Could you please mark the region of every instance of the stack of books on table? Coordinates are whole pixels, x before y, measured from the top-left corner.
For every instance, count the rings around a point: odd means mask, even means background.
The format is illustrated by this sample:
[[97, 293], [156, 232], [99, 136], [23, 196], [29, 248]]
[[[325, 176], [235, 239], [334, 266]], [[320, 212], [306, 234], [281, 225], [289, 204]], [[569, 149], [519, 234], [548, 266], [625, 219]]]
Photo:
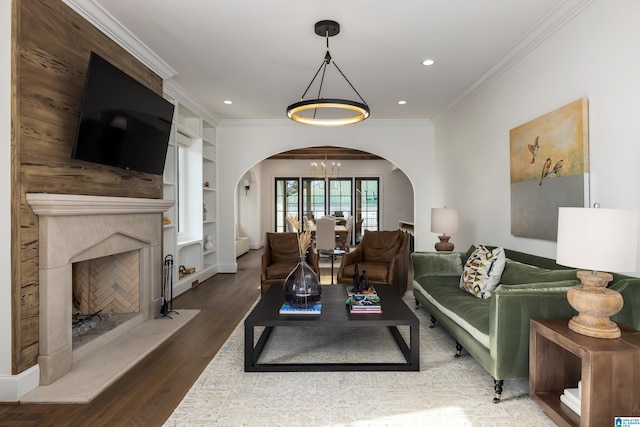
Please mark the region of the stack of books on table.
[[366, 290], [361, 290], [354, 292], [352, 287], [347, 289], [348, 296], [347, 303], [349, 307], [350, 313], [381, 313], [382, 311], [379, 297], [373, 287]]
[[322, 310], [322, 303], [317, 303], [312, 306], [308, 308], [295, 308], [287, 303], [283, 303], [279, 310], [279, 314], [284, 315], [320, 315]]
[[563, 403], [578, 415], [580, 415], [581, 409], [581, 396], [580, 381], [578, 384], [578, 388], [569, 388], [565, 389], [563, 394], [560, 397], [561, 402]]
[[382, 311], [378, 296], [376, 296], [377, 300], [371, 300], [365, 299], [360, 301], [356, 301], [352, 300], [349, 304], [350, 313], [354, 314], [354, 313], [358, 314], [365, 313], [381, 313]]

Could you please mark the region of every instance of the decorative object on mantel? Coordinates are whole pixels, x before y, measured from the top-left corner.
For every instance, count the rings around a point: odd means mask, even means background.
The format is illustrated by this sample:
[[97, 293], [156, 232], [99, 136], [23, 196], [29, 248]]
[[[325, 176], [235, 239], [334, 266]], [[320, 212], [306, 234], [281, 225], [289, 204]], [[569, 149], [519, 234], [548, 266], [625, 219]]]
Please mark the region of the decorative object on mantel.
[[207, 235], [206, 237], [205, 248], [207, 250], [212, 250], [214, 247], [213, 243], [213, 239], [211, 235]]
[[443, 207], [445, 208], [431, 208], [431, 232], [444, 234], [438, 236], [441, 241], [435, 244], [435, 249], [438, 251], [453, 251], [454, 247], [453, 243], [449, 242], [450, 237], [446, 234], [454, 234], [458, 232], [459, 217], [459, 213], [457, 209], [449, 208]]
[[210, 188], [210, 184], [209, 181], [205, 181], [203, 184], [203, 188]]
[[[337, 35], [340, 31], [340, 25], [336, 21], [328, 20], [322, 20], [315, 24], [315, 33], [319, 36], [326, 38], [326, 52], [323, 61], [302, 96], [300, 101], [288, 106], [286, 111], [289, 118], [300, 123], [321, 126], [339, 126], [357, 123], [369, 117], [370, 111], [369, 107], [332, 58], [329, 49], [329, 37]], [[331, 98], [323, 98], [321, 94], [327, 68], [332, 63], [356, 94], [361, 102], [343, 99]], [[322, 69], [322, 74], [316, 99], [303, 100], [313, 83]], [[318, 111], [326, 109], [330, 114], [326, 117], [317, 117]], [[308, 111], [309, 115], [303, 115], [303, 113]]]
[[307, 309], [315, 305], [320, 299], [322, 290], [318, 276], [309, 265], [305, 262], [305, 255], [311, 244], [311, 233], [308, 229], [298, 235], [299, 262], [287, 277], [284, 282], [283, 287], [284, 298], [291, 307], [303, 309]]
[[552, 241], [557, 237], [558, 207], [589, 207], [588, 110], [588, 98], [582, 98], [510, 130], [510, 180], [511, 202], [511, 234], [515, 236], [542, 239]]
[[597, 203], [593, 208], [559, 207], [557, 245], [557, 264], [578, 268], [586, 268], [592, 271], [578, 271], [577, 275], [582, 283], [569, 289], [567, 296], [570, 305], [580, 313], [569, 321], [569, 329], [580, 334], [593, 337], [610, 339], [620, 337], [620, 328], [608, 318], [619, 312], [623, 306], [623, 297], [617, 292], [606, 287], [612, 279], [613, 275], [600, 271], [631, 272], [636, 270], [638, 224], [638, 212], [629, 210], [603, 209]]
[[171, 220], [167, 216], [163, 216], [163, 223], [164, 225], [168, 225], [172, 224]]

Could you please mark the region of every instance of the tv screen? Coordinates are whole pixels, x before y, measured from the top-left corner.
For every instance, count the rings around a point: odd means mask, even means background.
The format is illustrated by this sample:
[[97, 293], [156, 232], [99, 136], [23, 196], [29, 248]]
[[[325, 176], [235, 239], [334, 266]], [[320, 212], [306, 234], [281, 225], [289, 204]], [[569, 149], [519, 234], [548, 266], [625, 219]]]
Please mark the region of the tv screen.
[[127, 169], [159, 175], [163, 173], [171, 127], [174, 105], [150, 89], [140, 83], [92, 51], [90, 58], [86, 79], [76, 142], [72, 154], [73, 158]]

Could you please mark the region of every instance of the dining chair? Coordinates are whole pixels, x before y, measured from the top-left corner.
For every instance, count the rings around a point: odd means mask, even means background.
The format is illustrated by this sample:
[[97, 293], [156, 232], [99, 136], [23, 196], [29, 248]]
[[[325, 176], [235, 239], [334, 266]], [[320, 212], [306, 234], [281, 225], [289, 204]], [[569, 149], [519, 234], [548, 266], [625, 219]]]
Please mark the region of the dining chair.
[[331, 216], [324, 216], [316, 221], [316, 250], [320, 251], [322, 250], [326, 251], [335, 249], [335, 218]]
[[319, 257], [322, 255], [329, 255], [331, 262], [331, 283], [334, 284], [334, 261], [336, 253], [336, 246], [335, 217], [331, 216], [324, 216], [316, 221], [316, 250]]
[[352, 238], [354, 222], [354, 218], [353, 216], [349, 216], [346, 221], [345, 226], [347, 230], [347, 236], [346, 240], [345, 249], [348, 250], [352, 243]]

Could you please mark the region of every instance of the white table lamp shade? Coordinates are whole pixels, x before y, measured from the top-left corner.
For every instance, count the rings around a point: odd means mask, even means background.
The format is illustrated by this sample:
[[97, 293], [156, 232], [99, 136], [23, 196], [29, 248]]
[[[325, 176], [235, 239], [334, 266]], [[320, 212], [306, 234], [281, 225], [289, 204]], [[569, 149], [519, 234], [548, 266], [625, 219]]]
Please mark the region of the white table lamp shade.
[[458, 232], [459, 217], [459, 213], [457, 209], [449, 208], [431, 208], [431, 232], [447, 234], [454, 234]]
[[638, 233], [638, 211], [597, 208], [559, 208], [557, 244], [557, 263], [566, 266], [595, 271], [618, 272], [636, 272]]

